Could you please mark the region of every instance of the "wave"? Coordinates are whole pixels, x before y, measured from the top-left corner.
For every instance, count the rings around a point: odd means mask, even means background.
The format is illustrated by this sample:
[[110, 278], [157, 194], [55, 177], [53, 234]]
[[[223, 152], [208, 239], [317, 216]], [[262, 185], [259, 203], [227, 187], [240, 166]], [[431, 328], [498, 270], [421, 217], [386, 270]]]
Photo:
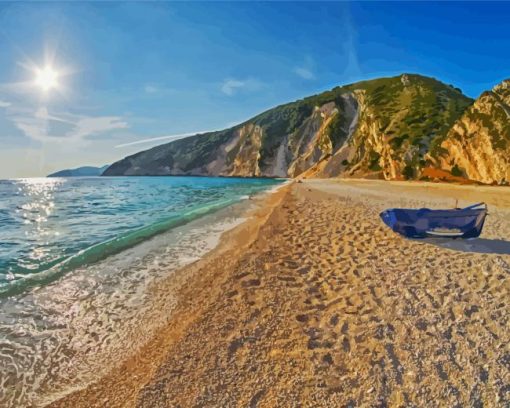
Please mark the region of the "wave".
[[24, 292], [28, 289], [33, 287], [45, 285], [51, 283], [65, 274], [80, 267], [86, 266], [103, 260], [110, 256], [132, 247], [159, 234], [166, 232], [172, 229], [186, 224], [196, 219], [219, 210], [240, 201], [242, 198], [230, 198], [192, 209], [147, 226], [126, 232], [109, 240], [96, 244], [82, 250], [77, 253], [59, 261], [57, 264], [53, 263], [48, 268], [36, 273], [31, 274], [0, 287], [0, 298], [11, 296]]

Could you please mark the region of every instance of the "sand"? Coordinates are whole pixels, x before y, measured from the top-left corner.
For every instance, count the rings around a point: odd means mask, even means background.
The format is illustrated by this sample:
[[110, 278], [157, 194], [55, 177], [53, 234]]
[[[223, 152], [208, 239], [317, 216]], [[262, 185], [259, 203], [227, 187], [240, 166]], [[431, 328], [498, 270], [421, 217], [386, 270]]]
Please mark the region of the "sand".
[[[139, 353], [121, 363], [104, 378], [51, 404], [55, 407], [241, 407], [470, 406], [510, 406], [510, 190], [502, 188], [351, 180], [347, 181], [309, 180], [287, 186], [265, 200], [251, 219], [224, 236], [219, 247], [202, 260], [178, 272], [172, 285], [177, 288], [177, 305], [167, 324]], [[459, 204], [488, 201], [490, 212], [481, 240], [468, 241], [412, 241], [396, 235], [382, 224], [377, 214], [384, 208], [398, 206], [452, 207], [457, 197]]]

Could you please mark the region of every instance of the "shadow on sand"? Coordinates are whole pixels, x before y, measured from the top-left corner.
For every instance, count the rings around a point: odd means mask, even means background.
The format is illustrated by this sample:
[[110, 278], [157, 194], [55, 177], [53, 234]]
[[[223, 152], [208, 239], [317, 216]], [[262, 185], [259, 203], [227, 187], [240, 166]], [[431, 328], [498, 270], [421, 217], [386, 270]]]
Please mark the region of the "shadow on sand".
[[470, 252], [492, 254], [510, 254], [510, 242], [508, 241], [496, 239], [486, 239], [480, 238], [463, 240], [465, 239], [459, 239], [431, 238], [427, 238], [422, 241], [424, 242], [444, 248], [465, 252]]

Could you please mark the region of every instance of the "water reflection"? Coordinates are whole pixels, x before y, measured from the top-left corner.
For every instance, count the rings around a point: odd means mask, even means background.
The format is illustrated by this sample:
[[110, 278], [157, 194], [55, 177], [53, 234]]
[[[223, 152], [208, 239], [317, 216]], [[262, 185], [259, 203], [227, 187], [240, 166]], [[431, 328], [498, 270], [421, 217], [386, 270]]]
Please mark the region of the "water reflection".
[[[49, 245], [49, 237], [58, 235], [58, 231], [55, 231], [50, 220], [55, 210], [55, 193], [65, 181], [65, 179], [37, 178], [21, 179], [16, 181], [17, 193], [20, 202], [16, 209], [16, 216], [22, 225], [23, 232], [27, 242], [30, 242], [30, 247], [25, 256], [17, 260], [17, 266], [23, 271], [31, 272], [39, 269], [40, 264], [50, 262], [54, 256]], [[12, 269], [8, 269], [6, 279], [11, 280], [21, 277], [23, 274], [13, 274]]]
[[98, 263], [72, 271], [66, 277], [38, 290], [0, 299], [0, 378], [2, 382], [0, 389], [0, 407], [43, 406], [69, 391], [95, 380], [117, 364], [119, 360], [132, 353], [145, 343], [167, 319], [175, 304], [175, 299], [171, 290], [172, 285], [164, 285], [165, 279], [170, 277], [176, 269], [198, 259], [213, 247], [224, 230], [238, 223], [240, 211], [229, 208], [151, 239]]
[[81, 263], [94, 262], [103, 249], [96, 247], [97, 255], [93, 247], [119, 237], [123, 239], [127, 246], [140, 240], [136, 234], [130, 235], [133, 231], [143, 228], [158, 230], [170, 220], [178, 218], [197, 208], [208, 208], [223, 202], [236, 201], [245, 196], [267, 188], [278, 183], [268, 180], [245, 181], [241, 179], [169, 178], [75, 178], [39, 178], [35, 179], [0, 180], [0, 295], [15, 287], [24, 289], [24, 282], [30, 283], [27, 278], [48, 271], [47, 278], [53, 275], [51, 269], [57, 264], [88, 249], [92, 249], [81, 258], [75, 258], [75, 267]]

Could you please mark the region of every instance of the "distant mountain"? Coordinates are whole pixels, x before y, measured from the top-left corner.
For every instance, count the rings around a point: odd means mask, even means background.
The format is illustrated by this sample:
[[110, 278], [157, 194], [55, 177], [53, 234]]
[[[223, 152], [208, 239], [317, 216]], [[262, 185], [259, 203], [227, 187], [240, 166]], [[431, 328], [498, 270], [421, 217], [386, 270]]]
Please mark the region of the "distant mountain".
[[[482, 95], [476, 102], [463, 94], [461, 90], [432, 78], [413, 74], [404, 74], [396, 77], [375, 79], [335, 88], [329, 91], [271, 109], [241, 124], [226, 130], [202, 134], [175, 141], [133, 155], [112, 164], [103, 175], [183, 175], [295, 177], [364, 177], [389, 179], [468, 178], [488, 183], [503, 183], [508, 181], [509, 159], [508, 149], [509, 139], [508, 121], [504, 115], [508, 115], [507, 81], [487, 95]], [[491, 151], [496, 152], [498, 166], [496, 170], [488, 170], [491, 163], [487, 156]], [[479, 170], [478, 156], [472, 156], [476, 150], [483, 158], [486, 170]], [[464, 123], [470, 132], [460, 131]], [[478, 127], [468, 126], [476, 122]]]
[[68, 169], [59, 171], [51, 174], [46, 177], [73, 177], [96, 176], [101, 176], [105, 170], [110, 166], [106, 165], [102, 167], [85, 166], [74, 169]]

